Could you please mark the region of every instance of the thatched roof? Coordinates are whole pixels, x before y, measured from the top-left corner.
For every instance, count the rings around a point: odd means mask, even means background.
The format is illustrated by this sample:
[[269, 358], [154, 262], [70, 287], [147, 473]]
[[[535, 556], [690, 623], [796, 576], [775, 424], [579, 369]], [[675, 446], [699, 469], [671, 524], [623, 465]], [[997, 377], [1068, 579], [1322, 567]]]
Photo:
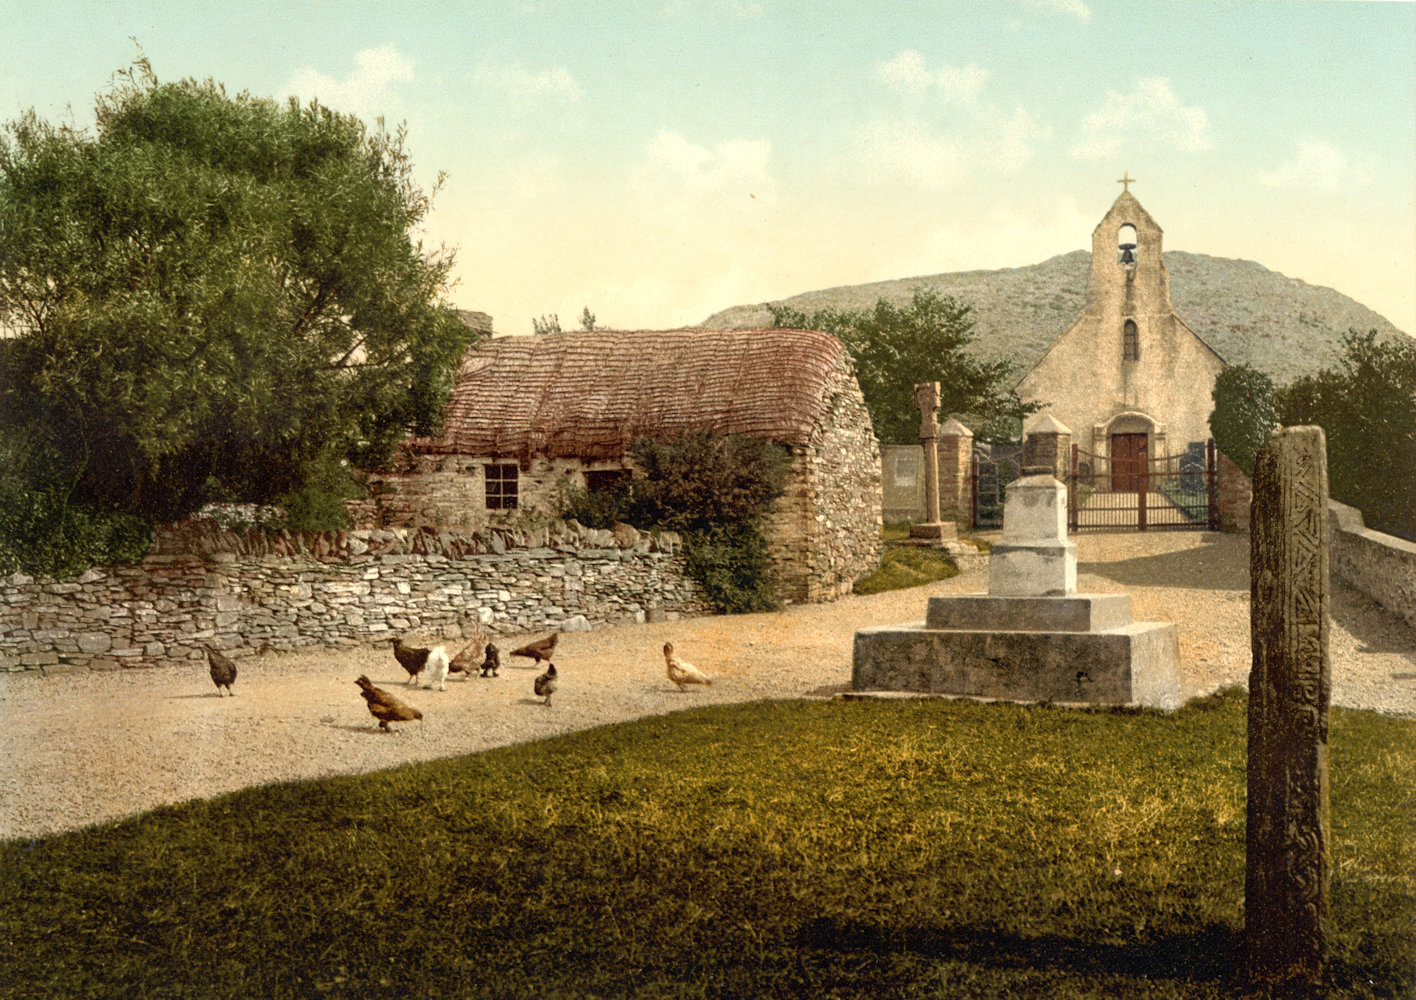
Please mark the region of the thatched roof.
[[748, 435], [805, 446], [822, 414], [827, 378], [844, 351], [840, 341], [824, 333], [798, 330], [689, 330], [636, 332], [598, 331], [493, 338], [474, 344], [462, 358], [439, 438], [416, 440], [417, 450], [482, 456], [620, 458], [640, 435], [673, 436], [691, 429]]

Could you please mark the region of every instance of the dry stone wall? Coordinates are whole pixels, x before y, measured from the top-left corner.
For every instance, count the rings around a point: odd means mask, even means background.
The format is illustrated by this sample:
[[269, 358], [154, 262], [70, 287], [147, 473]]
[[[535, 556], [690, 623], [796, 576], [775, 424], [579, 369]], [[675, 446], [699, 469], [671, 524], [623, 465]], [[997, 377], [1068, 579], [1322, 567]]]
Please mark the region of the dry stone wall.
[[267, 535], [259, 531], [228, 532], [206, 518], [161, 532], [149, 557], [139, 564], [97, 567], [70, 582], [18, 575], [0, 578], [0, 669], [61, 671], [155, 666], [203, 657], [207, 645], [240, 655], [268, 649], [335, 646], [385, 639], [396, 633], [450, 640], [470, 634], [479, 621], [490, 632], [521, 632], [637, 620], [653, 615], [712, 614], [697, 583], [686, 577], [673, 533], [650, 537], [624, 524], [613, 531], [592, 531], [570, 522], [533, 531], [466, 534], [429, 530], [381, 530]]

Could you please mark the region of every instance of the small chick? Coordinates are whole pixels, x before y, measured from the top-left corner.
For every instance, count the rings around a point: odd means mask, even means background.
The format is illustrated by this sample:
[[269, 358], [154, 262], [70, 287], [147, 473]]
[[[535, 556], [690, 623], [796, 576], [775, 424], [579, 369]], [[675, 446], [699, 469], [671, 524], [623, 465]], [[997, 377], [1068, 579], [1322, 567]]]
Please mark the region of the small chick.
[[218, 696], [221, 696], [223, 686], [227, 693], [234, 696], [231, 686], [237, 677], [237, 666], [233, 661], [215, 649], [207, 647], [206, 651], [210, 666], [210, 675], [218, 690]]
[[537, 677], [534, 683], [534, 691], [537, 696], [544, 697], [546, 706], [551, 705], [551, 697], [557, 686], [557, 672], [553, 663], [549, 663], [546, 671]]
[[480, 667], [480, 677], [498, 676], [500, 666], [499, 649], [495, 644], [487, 643], [485, 657]]
[[674, 654], [674, 648], [672, 642], [666, 642], [663, 648], [666, 661], [667, 675], [670, 681], [676, 684], [680, 692], [684, 692], [688, 684], [711, 685], [712, 680], [691, 664], [677, 658]]

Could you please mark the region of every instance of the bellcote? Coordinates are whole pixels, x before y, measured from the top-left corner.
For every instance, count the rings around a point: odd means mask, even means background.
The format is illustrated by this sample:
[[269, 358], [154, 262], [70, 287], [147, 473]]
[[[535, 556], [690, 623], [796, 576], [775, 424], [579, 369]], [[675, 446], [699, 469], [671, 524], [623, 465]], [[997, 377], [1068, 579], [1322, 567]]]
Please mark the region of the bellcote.
[[1127, 189], [1119, 196], [1093, 232], [1091, 281], [1093, 289], [1104, 294], [1107, 289], [1124, 289], [1129, 293], [1127, 297], [1143, 298], [1169, 307], [1168, 275], [1162, 260], [1162, 229]]

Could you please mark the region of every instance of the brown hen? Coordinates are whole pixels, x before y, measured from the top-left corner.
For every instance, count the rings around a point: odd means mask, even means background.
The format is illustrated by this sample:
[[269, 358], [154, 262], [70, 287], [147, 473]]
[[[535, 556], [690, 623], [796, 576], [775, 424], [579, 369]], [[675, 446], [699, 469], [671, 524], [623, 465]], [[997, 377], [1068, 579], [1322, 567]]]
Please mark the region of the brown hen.
[[387, 692], [373, 685], [365, 675], [361, 675], [355, 682], [360, 688], [370, 712], [379, 722], [379, 729], [393, 733], [388, 724], [394, 721], [410, 721], [415, 719], [421, 722], [423, 718], [421, 711], [402, 702]]

